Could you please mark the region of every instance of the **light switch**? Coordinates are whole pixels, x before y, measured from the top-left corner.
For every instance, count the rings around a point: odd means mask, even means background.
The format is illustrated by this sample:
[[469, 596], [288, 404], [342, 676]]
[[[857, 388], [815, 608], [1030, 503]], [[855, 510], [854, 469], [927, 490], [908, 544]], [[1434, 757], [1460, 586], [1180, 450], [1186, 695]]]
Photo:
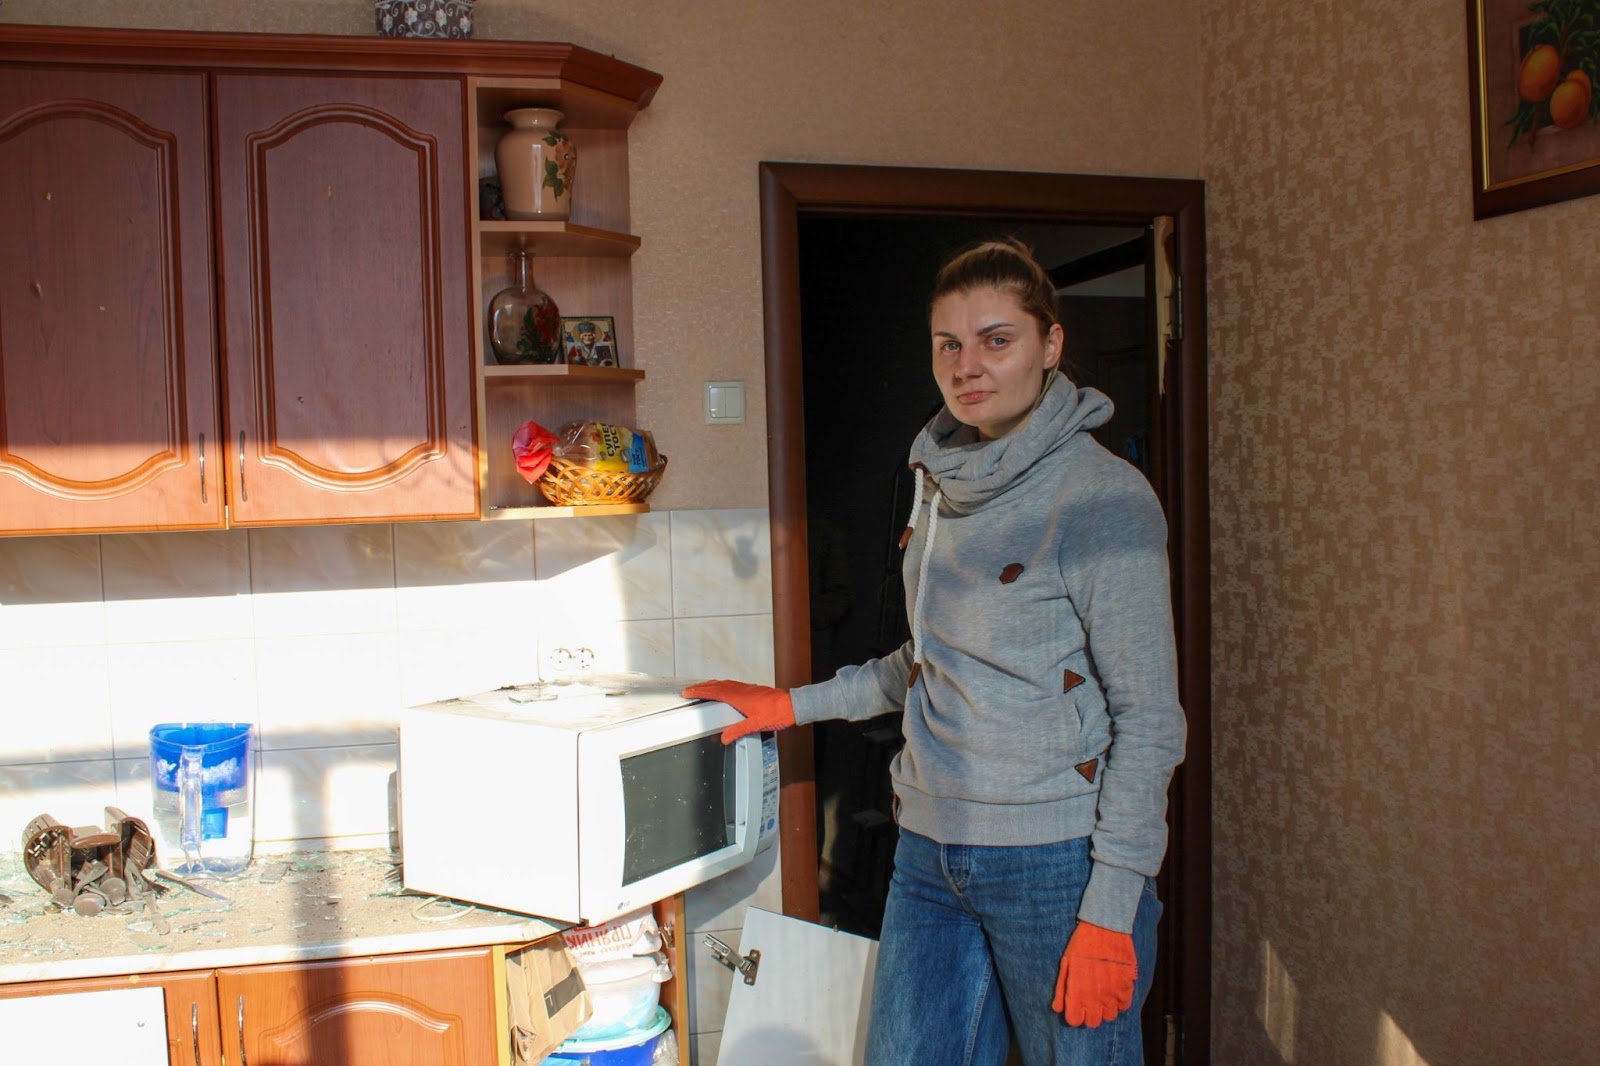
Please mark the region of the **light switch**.
[[745, 419], [745, 394], [743, 381], [705, 382], [704, 398], [705, 424], [726, 424], [743, 423]]

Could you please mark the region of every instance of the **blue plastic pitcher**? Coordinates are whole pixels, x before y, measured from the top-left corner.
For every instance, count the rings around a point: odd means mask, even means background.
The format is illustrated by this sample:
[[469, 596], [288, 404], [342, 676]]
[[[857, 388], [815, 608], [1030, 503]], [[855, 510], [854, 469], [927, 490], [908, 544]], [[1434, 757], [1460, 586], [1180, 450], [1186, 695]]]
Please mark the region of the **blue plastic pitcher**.
[[186, 876], [228, 877], [240, 873], [250, 864], [253, 854], [253, 766], [255, 754], [255, 726], [245, 723], [157, 724], [150, 732], [150, 758], [157, 860], [164, 866]]

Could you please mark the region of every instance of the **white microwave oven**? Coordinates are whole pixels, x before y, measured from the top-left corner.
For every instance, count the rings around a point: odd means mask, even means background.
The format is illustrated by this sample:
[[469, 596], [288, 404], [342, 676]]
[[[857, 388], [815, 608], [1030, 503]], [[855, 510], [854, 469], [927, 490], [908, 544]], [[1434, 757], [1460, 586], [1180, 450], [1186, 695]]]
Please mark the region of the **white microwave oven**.
[[754, 735], [724, 747], [719, 732], [742, 716], [723, 703], [685, 700], [682, 680], [629, 676], [591, 678], [577, 684], [536, 683], [410, 708], [401, 717], [399, 764], [400, 829], [403, 881], [407, 889], [576, 924], [599, 923], [749, 863], [776, 828], [777, 774], [775, 746]]

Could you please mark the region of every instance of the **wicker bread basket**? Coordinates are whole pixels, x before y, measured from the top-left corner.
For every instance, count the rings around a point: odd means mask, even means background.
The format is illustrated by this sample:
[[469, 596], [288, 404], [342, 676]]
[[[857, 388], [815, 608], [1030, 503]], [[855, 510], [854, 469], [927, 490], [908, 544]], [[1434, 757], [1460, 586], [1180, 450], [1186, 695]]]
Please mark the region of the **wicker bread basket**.
[[653, 468], [639, 473], [599, 471], [558, 456], [552, 456], [548, 467], [536, 482], [538, 489], [553, 504], [565, 506], [635, 503], [644, 501], [656, 487], [667, 465], [667, 457], [663, 454]]

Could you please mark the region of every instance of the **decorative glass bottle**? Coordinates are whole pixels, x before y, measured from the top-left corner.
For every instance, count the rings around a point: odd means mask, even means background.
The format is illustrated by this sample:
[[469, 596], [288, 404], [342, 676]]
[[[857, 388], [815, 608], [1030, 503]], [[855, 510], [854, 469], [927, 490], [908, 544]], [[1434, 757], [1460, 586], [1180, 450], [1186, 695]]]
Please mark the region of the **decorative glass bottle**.
[[490, 302], [488, 312], [489, 337], [496, 362], [503, 364], [553, 364], [563, 362], [559, 310], [552, 298], [533, 283], [532, 252], [519, 249], [508, 253], [513, 284], [495, 295]]
[[563, 112], [554, 109], [531, 107], [509, 110], [503, 118], [514, 128], [502, 135], [496, 146], [496, 161], [507, 218], [514, 220], [564, 220], [570, 217], [577, 152], [570, 139], [556, 127], [564, 118]]

